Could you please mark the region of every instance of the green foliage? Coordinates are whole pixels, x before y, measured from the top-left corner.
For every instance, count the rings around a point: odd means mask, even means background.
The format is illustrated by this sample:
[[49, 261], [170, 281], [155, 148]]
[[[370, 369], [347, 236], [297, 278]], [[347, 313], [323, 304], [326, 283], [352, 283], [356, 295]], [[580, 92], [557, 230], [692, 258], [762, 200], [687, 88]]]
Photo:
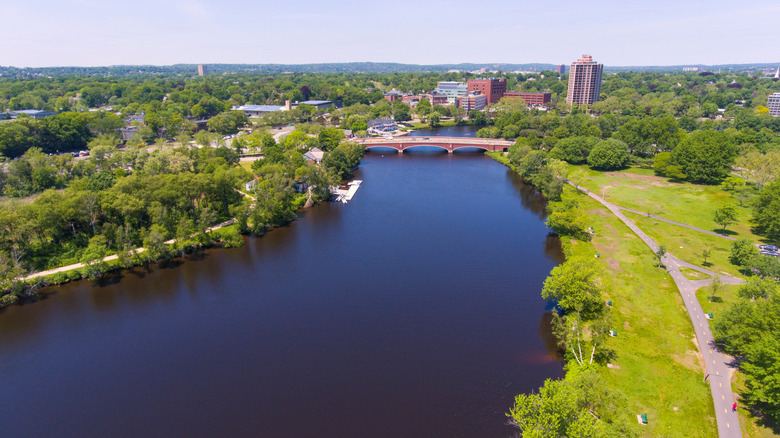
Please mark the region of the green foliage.
[[[760, 293], [742, 293], [749, 296], [755, 300], [741, 300], [715, 320], [713, 329], [717, 342], [723, 346], [724, 351], [740, 358], [739, 367], [745, 378], [746, 391], [743, 395], [743, 401], [775, 422], [780, 422], [780, 380], [776, 377], [780, 375], [780, 311], [780, 301], [773, 287], [758, 286], [757, 281], [747, 287], [752, 290], [763, 289]], [[764, 293], [768, 294], [767, 298], [760, 297]]]
[[727, 176], [736, 155], [736, 148], [732, 139], [725, 132], [705, 131], [695, 131], [684, 138], [672, 152], [672, 162], [680, 167], [681, 171], [689, 181], [699, 183], [718, 183]]
[[562, 264], [554, 268], [545, 282], [542, 291], [542, 297], [547, 300], [553, 300], [563, 309], [568, 312], [578, 312], [586, 319], [601, 312], [604, 305], [601, 290], [602, 286], [601, 282], [602, 268], [593, 258], [577, 256], [569, 258]]
[[516, 397], [514, 405], [507, 415], [515, 426], [519, 428], [523, 437], [536, 438], [561, 437], [589, 437], [598, 438], [635, 436], [635, 433], [625, 426], [628, 422], [623, 413], [626, 409], [625, 396], [610, 389], [594, 369], [587, 368], [582, 370], [569, 370], [564, 380], [547, 380], [537, 394], [521, 394]]
[[757, 227], [761, 233], [774, 242], [780, 242], [780, 203], [780, 180], [778, 180], [763, 189], [756, 198], [753, 207], [753, 220], [757, 225]]
[[571, 236], [580, 240], [590, 241], [591, 235], [587, 230], [587, 225], [588, 217], [580, 210], [578, 201], [574, 198], [570, 198], [559, 202], [552, 202], [548, 204], [548, 209], [547, 226], [556, 231], [559, 235], [566, 236]]
[[598, 142], [592, 149], [589, 154], [587, 160], [588, 164], [595, 169], [606, 170], [614, 170], [626, 167], [630, 162], [630, 155], [628, 146], [622, 141], [614, 139], [607, 140]]
[[591, 150], [599, 141], [598, 137], [588, 136], [577, 136], [560, 140], [550, 152], [550, 157], [565, 161], [571, 164], [579, 164], [586, 161]]
[[737, 222], [737, 209], [734, 205], [728, 204], [716, 210], [714, 214], [714, 221], [718, 224], [723, 226], [723, 233], [725, 234], [726, 227], [729, 225]]
[[759, 255], [759, 251], [749, 239], [739, 239], [732, 242], [730, 252], [729, 261], [736, 266], [747, 267], [751, 260]]
[[231, 111], [229, 112], [220, 114], [212, 117], [207, 123], [209, 130], [218, 132], [223, 135], [229, 135], [237, 133], [240, 129], [248, 124], [247, 116], [242, 111]]
[[345, 179], [349, 177], [351, 170], [359, 164], [365, 150], [364, 146], [356, 143], [348, 142], [343, 142], [324, 157], [322, 163], [324, 167]]

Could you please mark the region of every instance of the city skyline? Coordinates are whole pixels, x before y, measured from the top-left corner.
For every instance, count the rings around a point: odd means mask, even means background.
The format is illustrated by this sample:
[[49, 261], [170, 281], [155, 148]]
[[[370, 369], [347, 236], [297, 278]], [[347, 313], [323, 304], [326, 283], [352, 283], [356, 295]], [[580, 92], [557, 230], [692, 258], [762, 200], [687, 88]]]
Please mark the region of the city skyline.
[[463, 1], [415, 3], [405, 0], [395, 3], [393, 9], [376, 11], [355, 0], [341, 0], [331, 5], [302, 0], [281, 3], [251, 3], [244, 0], [212, 1], [140, 0], [131, 7], [88, 0], [44, 1], [34, 4], [14, 4], [4, 7], [6, 44], [0, 64], [17, 67], [198, 64], [234, 63], [249, 64], [297, 64], [335, 62], [391, 62], [415, 64], [488, 63], [537, 63], [566, 64], [583, 53], [591, 53], [606, 65], [623, 66], [644, 65], [727, 64], [776, 62], [775, 54], [767, 49], [774, 37], [771, 26], [754, 25], [764, 17], [780, 13], [780, 5], [764, 0], [738, 7], [721, 0], [696, 5], [663, 0], [649, 5], [629, 5], [612, 0], [581, 3], [566, 1], [552, 5], [501, 0], [491, 3], [491, 11], [501, 11], [470, 35], [453, 32], [452, 20], [428, 20], [423, 28], [414, 17], [437, 16], [443, 11], [467, 11], [474, 6]]

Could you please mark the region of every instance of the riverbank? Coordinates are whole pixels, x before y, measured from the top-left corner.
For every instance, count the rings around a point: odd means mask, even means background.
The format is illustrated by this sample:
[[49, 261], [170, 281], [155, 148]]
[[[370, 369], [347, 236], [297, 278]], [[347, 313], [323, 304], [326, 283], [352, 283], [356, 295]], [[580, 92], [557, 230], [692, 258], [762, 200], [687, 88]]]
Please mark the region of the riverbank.
[[[612, 303], [613, 326], [617, 332], [617, 336], [610, 338], [608, 346], [614, 350], [615, 356], [609, 367], [601, 366], [597, 369], [610, 387], [625, 394], [630, 414], [648, 414], [648, 425], [634, 427], [639, 436], [653, 436], [708, 437], [717, 436], [714, 411], [708, 385], [703, 381], [703, 362], [693, 335], [691, 324], [676, 287], [665, 270], [657, 268], [657, 260], [651, 250], [624, 224], [602, 205], [568, 185], [562, 195], [564, 199], [576, 199], [588, 218], [589, 226], [593, 226], [594, 233], [590, 242], [565, 238], [562, 243], [567, 257], [578, 256], [597, 257], [608, 273], [606, 277], [605, 295]], [[504, 154], [488, 154], [512, 169], [512, 165]]]

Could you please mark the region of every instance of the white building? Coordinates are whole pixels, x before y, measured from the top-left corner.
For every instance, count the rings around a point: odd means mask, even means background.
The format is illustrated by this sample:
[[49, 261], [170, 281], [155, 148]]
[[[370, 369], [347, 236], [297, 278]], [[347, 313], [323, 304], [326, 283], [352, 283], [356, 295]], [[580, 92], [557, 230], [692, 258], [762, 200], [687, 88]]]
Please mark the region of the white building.
[[780, 117], [780, 93], [774, 93], [768, 97], [768, 102], [767, 106], [769, 109], [769, 114], [775, 117]]

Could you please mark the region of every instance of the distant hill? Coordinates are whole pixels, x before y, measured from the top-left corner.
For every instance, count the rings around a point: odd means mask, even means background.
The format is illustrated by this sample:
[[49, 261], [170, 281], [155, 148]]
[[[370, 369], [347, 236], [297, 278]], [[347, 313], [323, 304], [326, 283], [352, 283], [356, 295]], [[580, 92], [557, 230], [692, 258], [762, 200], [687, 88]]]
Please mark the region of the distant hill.
[[[425, 65], [394, 63], [366, 62], [352, 62], [348, 63], [282, 64], [204, 64], [207, 74], [220, 74], [246, 72], [255, 72], [263, 74], [302, 73], [410, 73], [445, 72], [453, 70], [466, 71], [477, 71], [481, 70], [510, 72], [515, 71], [538, 72], [555, 69], [558, 65], [545, 63], [510, 64], [506, 63], [470, 63]], [[0, 78], [8, 77], [85, 76], [186, 75], [193, 75], [197, 73], [197, 64], [177, 64], [166, 66], [138, 65], [124, 65], [97, 67], [44, 67], [36, 68], [0, 67]], [[710, 65], [693, 64], [670, 66], [605, 66], [605, 72], [682, 72], [684, 67], [698, 67], [702, 71], [749, 72], [778, 67], [779, 63], [734, 64]]]

